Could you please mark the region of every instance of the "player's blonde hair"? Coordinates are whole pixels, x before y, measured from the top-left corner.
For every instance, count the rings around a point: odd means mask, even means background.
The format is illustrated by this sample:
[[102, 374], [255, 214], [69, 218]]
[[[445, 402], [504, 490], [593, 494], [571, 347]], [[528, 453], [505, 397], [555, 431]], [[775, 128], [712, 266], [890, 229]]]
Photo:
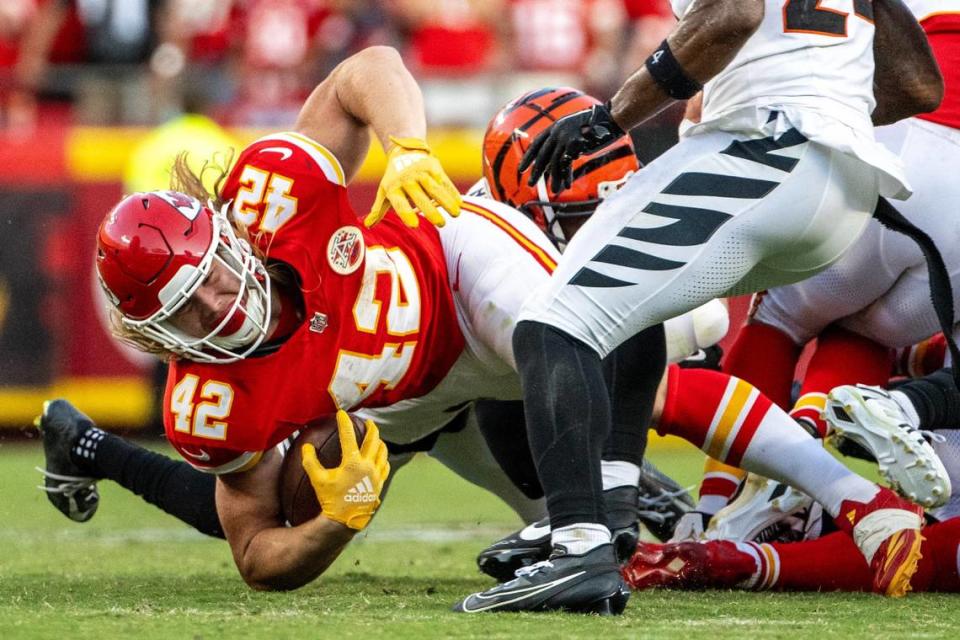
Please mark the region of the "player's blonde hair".
[[[226, 202], [221, 195], [222, 187], [232, 164], [234, 152], [231, 150], [223, 154], [219, 153], [214, 155], [212, 160], [205, 161], [201, 167], [199, 173], [195, 173], [188, 164], [188, 152], [184, 151], [178, 154], [171, 171], [170, 189], [174, 190], [192, 197], [203, 203], [211, 202], [217, 210], [221, 209]], [[210, 171], [213, 176], [209, 184], [213, 184], [213, 192], [208, 191], [204, 179]], [[237, 226], [231, 215], [231, 222], [238, 232]]]

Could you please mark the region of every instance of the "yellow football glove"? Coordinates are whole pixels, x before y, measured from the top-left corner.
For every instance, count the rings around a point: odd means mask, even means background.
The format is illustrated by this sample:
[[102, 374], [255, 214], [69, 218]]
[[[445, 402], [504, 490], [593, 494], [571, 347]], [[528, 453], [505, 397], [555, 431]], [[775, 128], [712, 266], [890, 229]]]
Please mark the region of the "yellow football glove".
[[366, 432], [362, 446], [358, 449], [353, 424], [347, 412], [339, 410], [336, 417], [342, 454], [340, 466], [330, 469], [321, 466], [312, 443], [302, 446], [302, 465], [310, 480], [322, 508], [323, 515], [352, 529], [361, 530], [367, 525], [380, 504], [380, 494], [390, 471], [386, 446], [379, 436], [377, 426], [370, 420], [366, 420]]
[[443, 207], [454, 218], [460, 214], [461, 196], [425, 142], [416, 138], [396, 138], [390, 135], [390, 139], [395, 145], [387, 155], [387, 167], [378, 189], [374, 205], [363, 222], [368, 228], [380, 221], [391, 207], [408, 227], [417, 227], [419, 223], [414, 207], [419, 208], [421, 213], [436, 226], [443, 226], [445, 222], [435, 203]]

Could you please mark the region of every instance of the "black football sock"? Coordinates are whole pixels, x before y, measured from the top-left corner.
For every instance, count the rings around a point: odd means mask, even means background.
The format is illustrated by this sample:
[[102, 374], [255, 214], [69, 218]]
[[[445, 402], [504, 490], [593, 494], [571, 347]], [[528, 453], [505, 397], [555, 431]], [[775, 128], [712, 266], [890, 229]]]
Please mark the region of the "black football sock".
[[511, 480], [515, 486], [529, 498], [536, 499], [544, 495], [531, 454], [525, 424], [524, 410], [522, 401], [478, 400], [473, 408], [479, 429], [491, 453], [503, 471]]
[[907, 396], [919, 416], [919, 428], [930, 430], [948, 428], [956, 428], [960, 423], [960, 392], [957, 388], [950, 368], [944, 368], [922, 378], [907, 381], [897, 386], [895, 390]]
[[225, 537], [217, 515], [215, 497], [215, 476], [198, 471], [185, 462], [174, 460], [131, 443], [116, 435], [108, 433], [94, 427], [87, 430], [78, 441], [73, 450], [72, 460], [93, 477], [111, 480], [141, 497], [147, 502], [209, 536], [221, 538]]
[[643, 331], [621, 344], [604, 359], [604, 373], [610, 400], [612, 428], [603, 450], [601, 466], [605, 492], [605, 505], [608, 523], [612, 530], [635, 526], [638, 516], [637, 486], [658, 387], [666, 365], [666, 347], [663, 325], [656, 325]]
[[604, 372], [610, 400], [612, 429], [603, 451], [603, 460], [622, 460], [641, 466], [643, 459], [657, 391], [666, 366], [666, 347], [663, 325], [659, 324], [642, 331], [620, 345], [603, 360]]
[[603, 505], [600, 460], [603, 446], [610, 431], [610, 409], [601, 359], [590, 347], [557, 329], [539, 322], [523, 321], [516, 326], [513, 344], [522, 384], [528, 436], [534, 461], [545, 495], [553, 530], [578, 523], [591, 523], [607, 526]]

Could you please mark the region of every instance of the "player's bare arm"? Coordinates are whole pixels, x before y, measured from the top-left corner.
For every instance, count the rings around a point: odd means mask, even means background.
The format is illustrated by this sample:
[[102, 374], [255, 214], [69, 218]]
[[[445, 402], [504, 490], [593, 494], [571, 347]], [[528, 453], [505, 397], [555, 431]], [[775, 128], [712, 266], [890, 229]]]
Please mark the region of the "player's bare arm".
[[874, 55], [875, 61], [874, 90], [877, 106], [872, 115], [873, 123], [878, 126], [892, 123], [917, 114], [934, 111], [943, 99], [944, 91], [943, 79], [924, 32], [914, 16], [901, 0], [874, 0], [874, 16], [876, 28], [874, 40]]
[[[366, 527], [380, 504], [380, 496], [389, 472], [388, 453], [375, 424], [368, 420], [362, 445], [358, 445], [352, 421], [345, 411], [337, 411], [337, 426], [342, 455], [339, 466], [327, 469], [321, 465], [312, 444], [304, 444], [302, 464], [321, 506], [321, 515], [296, 527], [286, 527], [281, 513], [279, 480], [282, 459], [275, 449], [267, 451], [259, 463], [249, 471], [220, 476], [216, 491], [218, 511], [223, 529], [242, 577], [253, 588], [263, 590], [286, 590], [300, 587], [321, 575], [339, 555], [356, 532]], [[351, 490], [360, 481], [370, 487], [365, 499], [357, 501]]]
[[[699, 0], [693, 4], [666, 39], [670, 51], [684, 73], [697, 84], [702, 85], [711, 79], [727, 66], [758, 27], [764, 16], [764, 2], [760, 0]], [[674, 100], [651, 73], [646, 64], [628, 78], [611, 101], [612, 117], [624, 130], [628, 130], [660, 111]]]
[[280, 511], [278, 482], [282, 458], [276, 451], [272, 450], [265, 453], [259, 464], [249, 471], [218, 476], [216, 496], [218, 513], [236, 564], [243, 579], [250, 587], [260, 590], [289, 590], [305, 585], [322, 574], [339, 555], [357, 531], [321, 515], [297, 527], [286, 527]]
[[418, 224], [417, 208], [431, 223], [442, 226], [445, 221], [435, 205], [441, 205], [451, 216], [459, 215], [460, 195], [425, 142], [426, 124], [421, 91], [396, 50], [390, 47], [376, 46], [363, 50], [344, 61], [316, 88], [301, 110], [296, 126], [298, 131], [319, 142], [334, 154], [341, 164], [349, 182], [368, 153], [369, 143], [368, 127], [377, 136], [388, 155], [387, 169], [379, 187], [373, 208], [366, 219], [367, 227], [376, 224], [392, 206], [407, 226], [414, 227]]
[[359, 168], [367, 153], [370, 141], [368, 127], [376, 135], [385, 149], [392, 147], [389, 136], [423, 139], [427, 134], [422, 95], [418, 86], [395, 49], [383, 45], [365, 49], [343, 61], [316, 87], [303, 106], [296, 124], [296, 130], [315, 140], [331, 151], [340, 162], [349, 181]]
[[573, 179], [571, 165], [575, 158], [602, 148], [676, 100], [689, 99], [698, 93], [704, 84], [723, 70], [761, 24], [765, 10], [763, 0], [699, 0], [694, 2], [675, 28], [640, 69], [630, 76], [608, 104], [596, 106], [589, 110], [567, 116], [536, 138], [525, 153], [519, 169], [523, 171], [533, 165], [527, 183], [533, 185], [540, 177], [549, 172], [550, 188], [555, 191], [569, 187]]

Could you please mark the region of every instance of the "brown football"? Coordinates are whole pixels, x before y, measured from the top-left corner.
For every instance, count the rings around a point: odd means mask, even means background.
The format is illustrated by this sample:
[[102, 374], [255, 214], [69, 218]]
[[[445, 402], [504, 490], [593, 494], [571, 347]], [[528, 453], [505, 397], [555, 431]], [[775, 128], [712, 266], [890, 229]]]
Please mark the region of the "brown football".
[[[326, 468], [337, 467], [341, 461], [341, 450], [335, 416], [331, 416], [328, 420], [302, 429], [293, 442], [282, 463], [280, 485], [280, 497], [282, 514], [291, 525], [296, 526], [316, 517], [322, 510], [309, 479], [302, 466], [302, 446], [307, 443], [312, 443], [316, 449], [319, 462]], [[351, 415], [358, 444], [362, 444], [366, 430], [362, 420]]]

